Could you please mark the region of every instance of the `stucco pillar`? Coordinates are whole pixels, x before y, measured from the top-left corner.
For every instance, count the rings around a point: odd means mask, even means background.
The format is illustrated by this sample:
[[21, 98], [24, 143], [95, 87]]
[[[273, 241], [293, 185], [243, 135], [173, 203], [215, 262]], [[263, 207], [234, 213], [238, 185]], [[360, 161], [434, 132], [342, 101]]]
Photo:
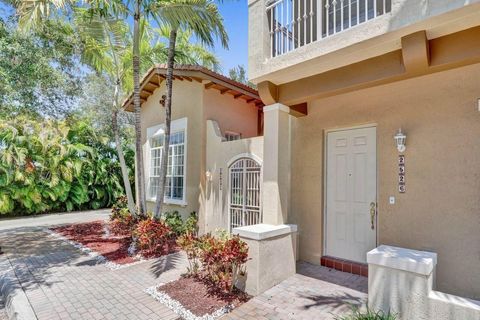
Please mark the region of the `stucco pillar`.
[[262, 69], [262, 65], [266, 59], [271, 57], [270, 38], [270, 34], [268, 18], [266, 11], [266, 6], [267, 0], [248, 0], [248, 23], [249, 27], [248, 34], [248, 66], [249, 78], [256, 78]]
[[281, 104], [277, 103], [264, 107], [264, 140], [263, 181], [263, 223], [267, 224], [276, 225], [287, 223], [290, 193], [290, 172], [291, 168], [290, 163], [290, 121], [289, 108]]

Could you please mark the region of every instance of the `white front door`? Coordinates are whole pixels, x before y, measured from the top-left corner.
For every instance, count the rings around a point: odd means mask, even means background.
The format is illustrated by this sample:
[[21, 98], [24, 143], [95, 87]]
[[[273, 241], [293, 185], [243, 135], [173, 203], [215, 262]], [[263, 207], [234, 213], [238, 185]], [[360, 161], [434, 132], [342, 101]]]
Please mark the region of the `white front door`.
[[326, 255], [359, 262], [366, 262], [366, 253], [376, 247], [376, 214], [372, 221], [371, 208], [376, 209], [376, 131], [375, 127], [355, 129], [331, 132], [327, 134], [326, 196]]

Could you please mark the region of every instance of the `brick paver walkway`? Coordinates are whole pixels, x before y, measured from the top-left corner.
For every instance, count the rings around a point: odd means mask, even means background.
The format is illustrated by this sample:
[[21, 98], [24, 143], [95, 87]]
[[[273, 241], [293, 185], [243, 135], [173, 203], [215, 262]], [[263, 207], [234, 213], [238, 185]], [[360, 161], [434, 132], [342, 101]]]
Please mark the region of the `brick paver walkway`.
[[30, 227], [2, 233], [0, 237], [1, 246], [15, 268], [16, 273], [39, 320], [100, 319], [175, 319], [179, 317], [169, 309], [142, 291], [148, 287], [176, 279], [186, 270], [186, 259], [182, 252], [165, 257], [113, 271], [99, 264], [70, 245], [62, 242], [51, 237], [40, 229]]
[[350, 311], [353, 305], [358, 306], [364, 306], [366, 302], [368, 281], [365, 277], [349, 274], [307, 263], [298, 263], [297, 268], [298, 273], [262, 294], [252, 299], [248, 302], [222, 318], [222, 320], [248, 320], [252, 319], [263, 320], [303, 319], [312, 320], [334, 319], [336, 315], [344, 314]]
[[[16, 273], [39, 320], [102, 319], [179, 319], [172, 311], [142, 291], [148, 287], [176, 279], [186, 270], [186, 257], [181, 253], [113, 271], [96, 262], [72, 246], [49, 236], [40, 226], [95, 220], [108, 217], [106, 211], [88, 212], [27, 219], [0, 221], [0, 245], [15, 268]], [[222, 320], [275, 319], [333, 319], [335, 315], [347, 312], [351, 305], [362, 305], [366, 302], [367, 278], [348, 274], [306, 263], [298, 263], [297, 274], [241, 306], [222, 318]], [[5, 320], [6, 316], [0, 300], [0, 320]]]

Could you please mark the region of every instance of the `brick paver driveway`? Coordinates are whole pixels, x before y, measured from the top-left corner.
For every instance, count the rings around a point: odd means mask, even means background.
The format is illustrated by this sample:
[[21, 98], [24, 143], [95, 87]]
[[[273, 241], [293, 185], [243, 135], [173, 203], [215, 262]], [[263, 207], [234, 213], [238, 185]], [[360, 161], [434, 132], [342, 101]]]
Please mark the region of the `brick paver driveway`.
[[365, 277], [345, 273], [319, 266], [301, 262], [297, 264], [297, 274], [284, 281], [236, 309], [230, 314], [224, 316], [221, 320], [248, 320], [252, 319], [265, 320], [301, 319], [310, 320], [334, 319], [336, 315], [340, 315], [350, 312], [352, 306], [364, 306], [366, 302], [368, 281]]
[[[102, 219], [108, 217], [108, 211], [93, 212], [0, 221], [0, 245], [13, 266], [30, 303], [39, 320], [99, 319], [179, 319], [172, 311], [142, 291], [148, 287], [176, 279], [186, 270], [186, 257], [180, 253], [113, 271], [100, 264], [77, 249], [50, 236], [42, 230], [44, 226]], [[362, 305], [366, 302], [367, 279], [306, 263], [298, 263], [297, 274], [241, 306], [222, 318], [222, 320], [275, 319], [333, 319], [335, 315], [348, 311], [351, 305]], [[0, 320], [6, 319], [0, 300]]]
[[52, 320], [60, 319], [64, 320], [73, 319], [175, 319], [179, 317], [169, 309], [142, 291], [148, 287], [176, 279], [185, 271], [186, 259], [183, 253], [178, 253], [118, 270], [113, 271], [100, 264], [74, 247], [53, 238], [46, 233], [40, 227], [31, 226], [24, 228], [18, 228], [0, 232], [0, 245], [13, 266], [24, 290], [38, 318]]

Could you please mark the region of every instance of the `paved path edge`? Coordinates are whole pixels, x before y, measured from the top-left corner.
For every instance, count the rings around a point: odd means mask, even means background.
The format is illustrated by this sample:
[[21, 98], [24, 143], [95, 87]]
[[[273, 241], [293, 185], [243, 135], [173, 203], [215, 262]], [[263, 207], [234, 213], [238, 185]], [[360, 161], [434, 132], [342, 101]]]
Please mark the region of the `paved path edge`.
[[37, 317], [15, 273], [15, 271], [8, 258], [4, 255], [0, 256], [0, 294], [4, 302], [7, 315], [9, 320], [37, 320]]

